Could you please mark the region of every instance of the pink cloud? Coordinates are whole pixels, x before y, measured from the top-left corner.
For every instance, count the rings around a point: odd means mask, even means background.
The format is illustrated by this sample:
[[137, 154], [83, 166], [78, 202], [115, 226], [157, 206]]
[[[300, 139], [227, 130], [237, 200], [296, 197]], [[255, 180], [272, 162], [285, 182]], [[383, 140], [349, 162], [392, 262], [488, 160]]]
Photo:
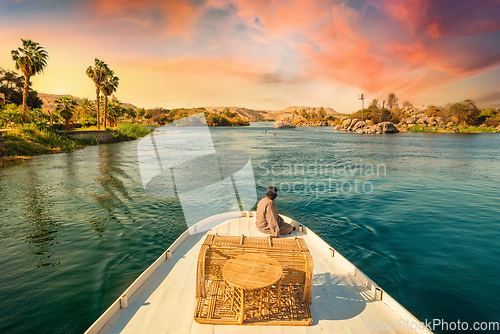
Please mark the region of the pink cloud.
[[[198, 71], [242, 78], [256, 84], [280, 84], [299, 85], [308, 79], [321, 78], [333, 84], [339, 83], [373, 93], [398, 90], [414, 94], [427, 90], [431, 87], [443, 87], [500, 65], [500, 19], [500, 0], [479, 0], [475, 1], [455, 0], [368, 0], [361, 2], [342, 0], [293, 0], [279, 1], [257, 0], [93, 0], [81, 3], [86, 14], [75, 18], [75, 33], [89, 40], [95, 39], [93, 46], [101, 51], [113, 52], [117, 59], [133, 60], [137, 66], [157, 66], [159, 71], [180, 73]], [[38, 23], [49, 35], [51, 30], [58, 31], [59, 27], [41, 19]]]

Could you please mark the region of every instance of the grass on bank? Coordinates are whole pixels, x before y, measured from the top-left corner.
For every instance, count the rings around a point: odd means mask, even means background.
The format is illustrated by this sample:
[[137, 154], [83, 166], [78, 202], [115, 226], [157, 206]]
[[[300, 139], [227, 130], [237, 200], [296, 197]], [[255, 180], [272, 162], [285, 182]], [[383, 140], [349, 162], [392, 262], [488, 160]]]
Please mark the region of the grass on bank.
[[151, 130], [142, 126], [136, 125], [138, 124], [125, 122], [123, 123], [119, 123], [114, 133], [115, 138], [119, 140], [128, 140], [140, 138], [144, 136], [150, 132]]
[[455, 126], [453, 127], [432, 127], [420, 125], [415, 125], [407, 128], [408, 132], [430, 132], [439, 133], [437, 132], [445, 133], [449, 133], [456, 132], [455, 128], [460, 133], [489, 133], [498, 132], [496, 129], [483, 127], [470, 126], [463, 128]]
[[[0, 157], [7, 156], [30, 156], [60, 152], [68, 152], [80, 147], [99, 144], [98, 138], [82, 139], [75, 139], [58, 133], [50, 129], [32, 124], [27, 124], [11, 130], [0, 135]], [[131, 123], [120, 123], [114, 133], [114, 141], [120, 141], [136, 139], [142, 137], [151, 131], [150, 130]]]
[[51, 153], [52, 152], [67, 152], [75, 149], [80, 145], [85, 145], [79, 140], [74, 140], [58, 134], [54, 131], [31, 124], [27, 124], [5, 133], [0, 138], [0, 156], [28, 156]]

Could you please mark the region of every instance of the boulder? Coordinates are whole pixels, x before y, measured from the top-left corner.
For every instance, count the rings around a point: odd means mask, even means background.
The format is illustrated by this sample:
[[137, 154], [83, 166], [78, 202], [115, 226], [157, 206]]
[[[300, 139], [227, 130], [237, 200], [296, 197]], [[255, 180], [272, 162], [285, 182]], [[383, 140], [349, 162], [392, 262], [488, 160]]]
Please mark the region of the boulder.
[[356, 131], [357, 133], [370, 134], [374, 134], [375, 132], [375, 126], [366, 126], [366, 127], [359, 129]]
[[372, 134], [379, 133], [383, 134], [388, 133], [398, 133], [399, 131], [395, 125], [391, 122], [385, 122], [379, 123], [375, 125], [371, 125], [371, 122], [367, 121], [362, 121], [358, 119], [345, 119], [342, 124], [335, 127], [336, 130], [341, 130], [353, 132], [363, 134]]
[[375, 134], [376, 131], [371, 127], [364, 129], [364, 133], [369, 134]]
[[406, 113], [414, 113], [415, 111], [413, 105], [409, 105], [411, 106], [406, 106], [403, 108], [403, 112]]
[[386, 134], [387, 133], [398, 133], [399, 131], [396, 127], [392, 122], [382, 122], [375, 125], [376, 129], [375, 128], [376, 133]]
[[279, 129], [286, 128], [295, 128], [296, 126], [292, 123], [287, 123], [275, 122], [274, 124], [274, 128], [281, 128]]
[[437, 125], [438, 124], [436, 120], [432, 117], [431, 117], [427, 119], [427, 124], [432, 127]]
[[363, 121], [359, 121], [354, 124], [354, 125], [351, 129], [351, 131], [356, 131], [364, 127], [365, 126], [365, 122]]
[[296, 127], [294, 123], [293, 122], [295, 118], [294, 115], [288, 114], [283, 114], [277, 118], [274, 124], [274, 128], [294, 128]]
[[455, 125], [455, 123], [451, 122], [449, 122], [445, 125], [448, 127], [456, 126]]
[[427, 124], [427, 118], [425, 117], [421, 117], [423, 118], [419, 118], [416, 122], [416, 124], [425, 125]]
[[416, 115], [412, 115], [414, 116], [411, 116], [400, 121], [403, 123], [409, 124], [414, 123], [418, 120], [418, 117]]
[[352, 131], [352, 130], [355, 125], [355, 124], [359, 122], [359, 119], [355, 119], [357, 118], [353, 119], [352, 119], [350, 124], [347, 128], [348, 131]]
[[343, 121], [341, 128], [343, 129], [347, 129], [348, 127], [351, 123], [351, 119], [347, 119]]

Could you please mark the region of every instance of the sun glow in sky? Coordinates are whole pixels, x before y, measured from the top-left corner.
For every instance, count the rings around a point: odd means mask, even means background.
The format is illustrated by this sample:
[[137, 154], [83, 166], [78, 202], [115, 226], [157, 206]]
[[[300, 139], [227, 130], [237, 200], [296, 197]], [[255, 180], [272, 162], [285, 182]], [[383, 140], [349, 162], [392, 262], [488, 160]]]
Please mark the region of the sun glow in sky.
[[269, 109], [281, 109], [291, 105], [328, 106], [340, 112], [352, 112], [360, 108], [359, 94], [364, 93], [368, 99], [385, 100], [388, 93], [395, 92], [402, 102], [407, 100], [419, 107], [429, 104], [442, 105], [471, 98], [481, 107], [500, 107], [500, 0], [275, 0], [0, 0], [0, 68], [15, 69], [9, 52], [21, 45], [20, 37], [40, 43], [48, 51], [50, 58], [44, 74], [33, 77], [33, 86], [38, 92], [95, 98], [95, 87], [84, 71], [96, 57], [107, 62], [121, 80], [116, 96], [122, 101], [141, 107], [234, 106]]

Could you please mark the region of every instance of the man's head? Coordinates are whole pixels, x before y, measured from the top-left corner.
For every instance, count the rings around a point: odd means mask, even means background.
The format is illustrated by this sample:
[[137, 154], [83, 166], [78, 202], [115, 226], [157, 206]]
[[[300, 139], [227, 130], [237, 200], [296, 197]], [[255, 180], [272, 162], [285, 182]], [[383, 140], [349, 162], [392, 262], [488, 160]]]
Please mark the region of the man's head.
[[269, 187], [266, 193], [266, 197], [267, 195], [270, 199], [274, 200], [277, 196], [277, 191], [278, 191], [276, 187], [272, 186], [270, 187]]

